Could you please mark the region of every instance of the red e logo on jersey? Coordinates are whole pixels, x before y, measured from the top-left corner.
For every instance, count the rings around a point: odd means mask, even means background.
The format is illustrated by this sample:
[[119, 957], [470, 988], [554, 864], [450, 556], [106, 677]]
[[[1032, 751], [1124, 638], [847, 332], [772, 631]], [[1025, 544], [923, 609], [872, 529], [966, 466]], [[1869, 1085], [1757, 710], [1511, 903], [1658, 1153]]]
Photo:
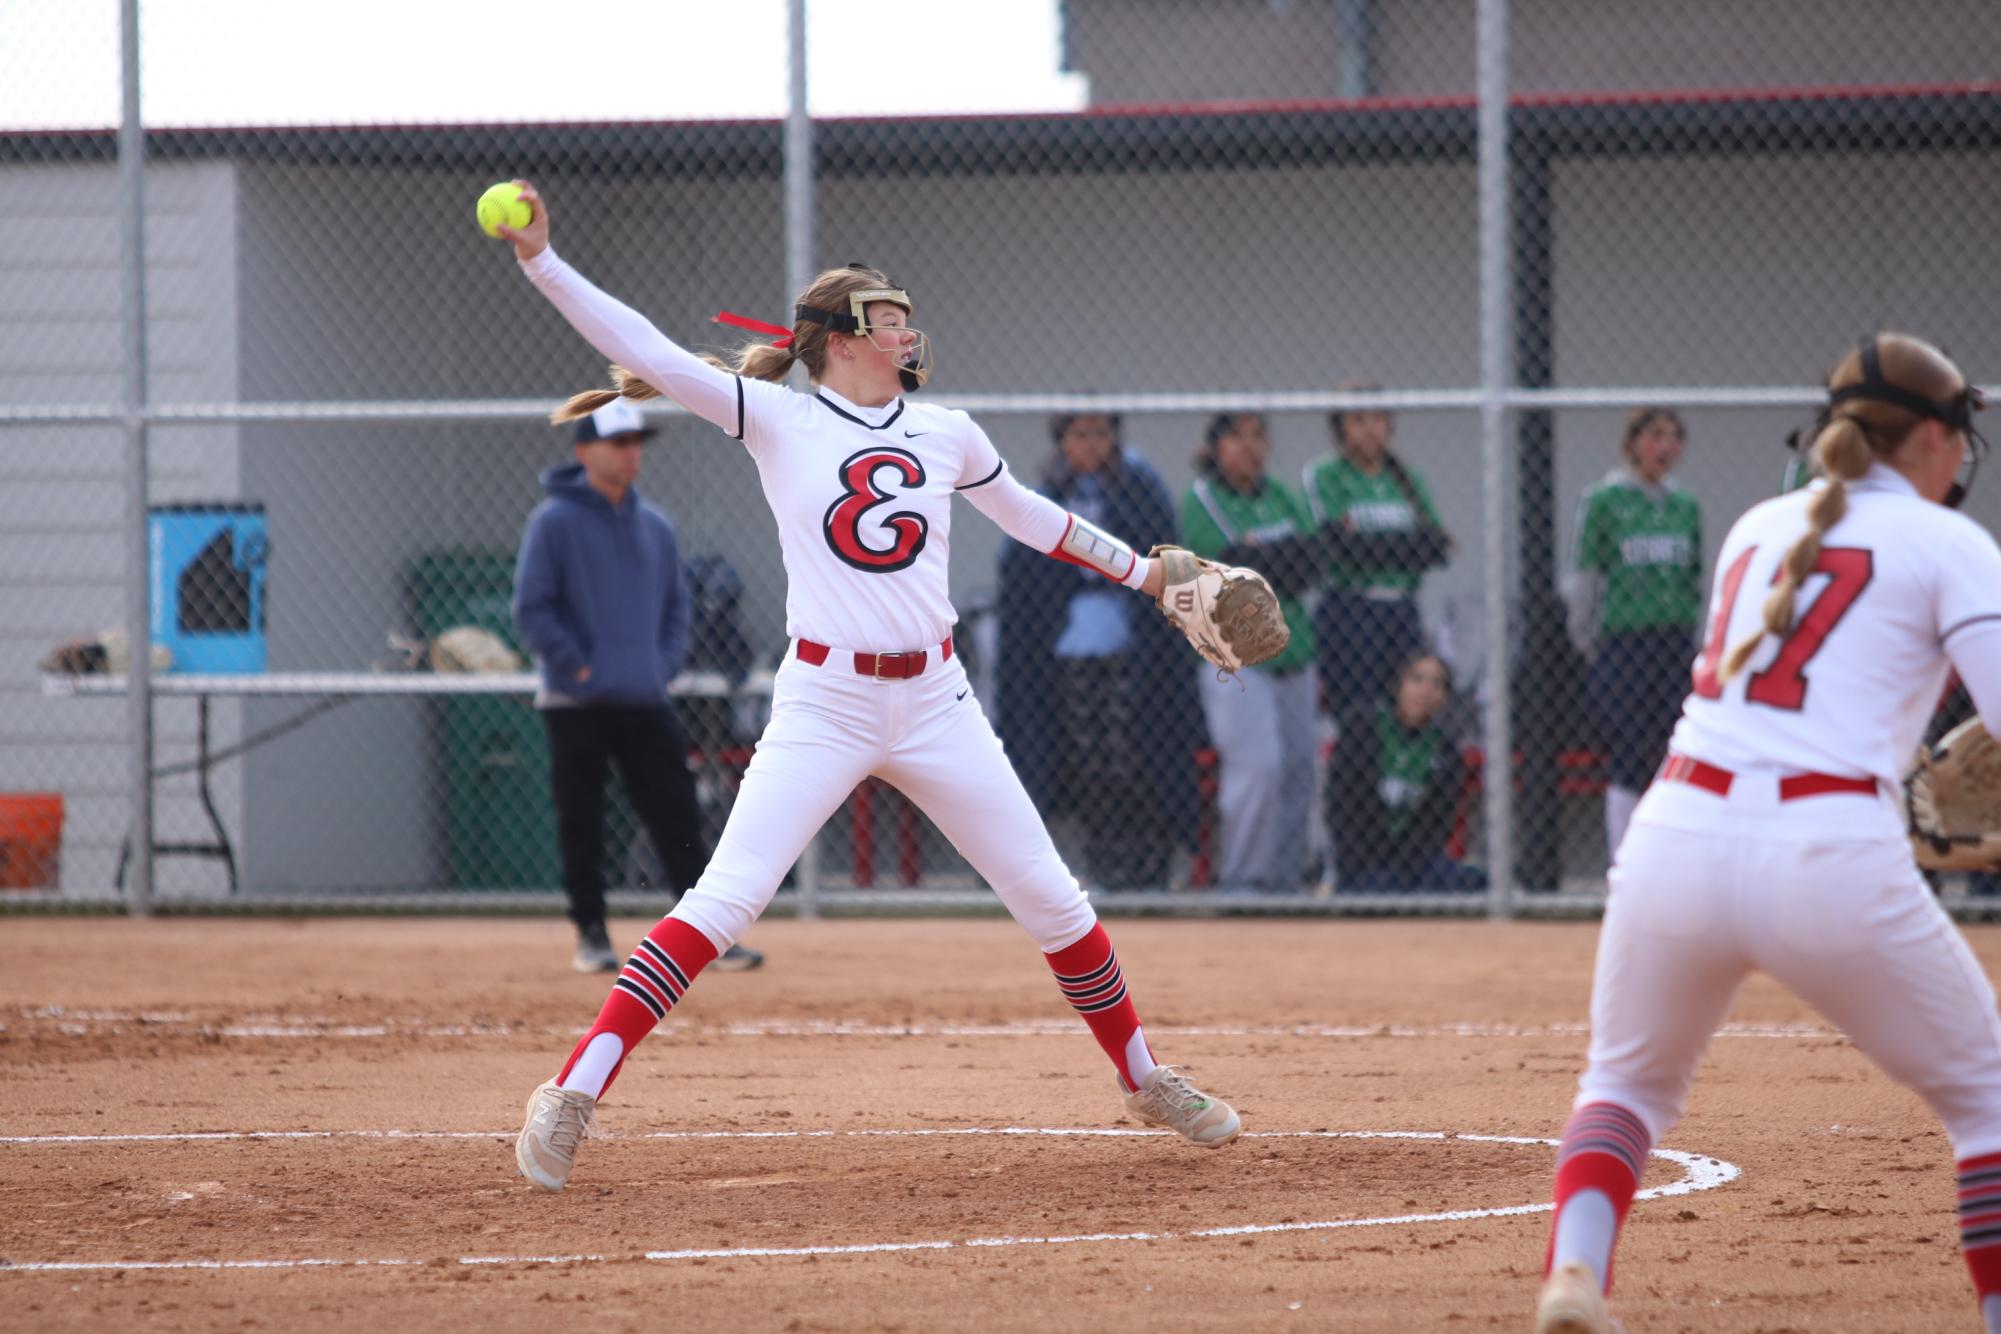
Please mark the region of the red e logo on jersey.
[[877, 484], [878, 474], [887, 469], [895, 472], [897, 489], [915, 490], [927, 480], [921, 463], [911, 452], [886, 446], [872, 446], [845, 459], [837, 471], [845, 489], [830, 506], [823, 519], [823, 532], [834, 555], [852, 567], [871, 572], [893, 572], [910, 566], [924, 548], [929, 528], [924, 516], [908, 511], [893, 512], [878, 521], [896, 535], [888, 550], [875, 550], [862, 543], [858, 528], [865, 514], [894, 498]]

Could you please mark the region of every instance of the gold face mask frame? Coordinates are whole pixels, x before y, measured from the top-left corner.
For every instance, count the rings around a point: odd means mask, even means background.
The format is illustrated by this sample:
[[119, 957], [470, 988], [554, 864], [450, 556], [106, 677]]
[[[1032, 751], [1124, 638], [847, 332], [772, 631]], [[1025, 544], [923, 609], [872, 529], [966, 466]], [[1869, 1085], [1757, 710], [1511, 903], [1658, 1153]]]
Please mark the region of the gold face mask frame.
[[[933, 368], [931, 341], [923, 331], [905, 326], [871, 325], [867, 315], [868, 305], [884, 301], [901, 307], [907, 318], [912, 306], [906, 291], [892, 288], [869, 288], [851, 293], [849, 298], [850, 316], [854, 323], [853, 333], [866, 338], [878, 351], [900, 358], [899, 371], [906, 389], [913, 390], [923, 387]], [[878, 332], [906, 333], [914, 336], [915, 342], [906, 350], [883, 345], [876, 336]]]

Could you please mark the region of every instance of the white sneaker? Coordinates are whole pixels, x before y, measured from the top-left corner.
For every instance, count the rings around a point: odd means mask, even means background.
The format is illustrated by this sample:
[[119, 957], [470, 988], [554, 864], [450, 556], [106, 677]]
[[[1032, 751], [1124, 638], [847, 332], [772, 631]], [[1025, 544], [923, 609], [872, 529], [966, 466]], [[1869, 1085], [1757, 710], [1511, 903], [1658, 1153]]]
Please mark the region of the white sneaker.
[[553, 1079], [536, 1088], [528, 1101], [525, 1124], [516, 1144], [516, 1158], [520, 1174], [545, 1191], [561, 1191], [570, 1175], [582, 1139], [603, 1137], [594, 1120], [595, 1099], [584, 1092], [560, 1089]]
[[740, 944], [733, 944], [709, 966], [716, 971], [750, 971], [762, 966], [765, 957], [761, 952]]
[[602, 922], [579, 930], [577, 947], [573, 959], [573, 970], [580, 973], [619, 972], [624, 962], [611, 946], [607, 928]]
[[1590, 1266], [1581, 1260], [1566, 1263], [1553, 1271], [1543, 1285], [1537, 1309], [1535, 1334], [1609, 1334], [1619, 1328], [1611, 1317], [1606, 1299]]
[[1157, 1066], [1138, 1090], [1127, 1094], [1119, 1081], [1126, 1109], [1144, 1122], [1176, 1131], [1191, 1143], [1208, 1148], [1220, 1147], [1233, 1141], [1241, 1131], [1240, 1118], [1230, 1105], [1199, 1091], [1173, 1066]]

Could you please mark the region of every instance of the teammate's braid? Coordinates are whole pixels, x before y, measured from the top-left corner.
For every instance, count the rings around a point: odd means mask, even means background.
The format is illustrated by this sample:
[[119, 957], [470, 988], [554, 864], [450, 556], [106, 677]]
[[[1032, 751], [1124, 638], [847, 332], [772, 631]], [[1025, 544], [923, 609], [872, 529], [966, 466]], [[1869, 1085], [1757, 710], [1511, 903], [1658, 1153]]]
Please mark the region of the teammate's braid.
[[1846, 483], [1866, 474], [1874, 453], [1860, 422], [1846, 415], [1831, 420], [1816, 439], [1813, 448], [1814, 460], [1827, 480], [1807, 508], [1808, 530], [1793, 543], [1782, 560], [1778, 581], [1762, 606], [1763, 624], [1757, 633], [1732, 648], [1721, 668], [1720, 679], [1727, 682], [1742, 669], [1767, 634], [1783, 636], [1793, 628], [1797, 589], [1813, 571], [1820, 554], [1822, 536], [1845, 515], [1848, 505]]

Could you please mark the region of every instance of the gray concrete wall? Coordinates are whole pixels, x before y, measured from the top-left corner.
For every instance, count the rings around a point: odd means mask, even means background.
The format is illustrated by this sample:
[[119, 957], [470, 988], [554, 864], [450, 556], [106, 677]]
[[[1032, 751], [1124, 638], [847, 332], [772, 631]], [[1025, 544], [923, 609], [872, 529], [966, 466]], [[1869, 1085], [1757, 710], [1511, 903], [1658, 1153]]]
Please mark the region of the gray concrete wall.
[[[100, 889], [111, 885], [128, 809], [124, 701], [44, 698], [34, 665], [57, 643], [125, 623], [125, 438], [116, 426], [0, 427], [0, 791], [60, 791], [67, 807], [61, 882], [67, 888]], [[118, 195], [110, 166], [45, 164], [0, 166], [0, 403], [118, 403], [124, 394]], [[228, 401], [236, 397], [234, 168], [225, 162], [157, 167], [148, 174], [148, 326], [153, 394], [181, 401]], [[237, 497], [237, 433], [229, 427], [158, 427], [151, 435], [155, 503]], [[204, 838], [206, 829], [188, 776], [159, 786], [155, 822], [164, 840]], [[163, 765], [190, 757], [194, 746], [193, 705], [163, 701], [155, 716], [158, 759]], [[219, 892], [223, 880], [212, 864], [169, 858], [158, 866], [158, 885], [174, 892]], [[218, 773], [213, 788], [225, 820], [241, 823], [241, 771]], [[217, 711], [214, 734], [225, 743], [237, 734], [239, 711], [227, 705]]]
[[[1930, 0], [1916, 11], [1891, 11], [1867, 0], [1697, 0], [1672, 6], [1632, 0], [1519, 0], [1509, 6], [1510, 86], [1519, 93], [1538, 93], [1962, 83], [1991, 81], [2001, 46], [2001, 8], [1982, 0]], [[1067, 68], [1088, 75], [1094, 106], [1185, 103], [1237, 99], [1268, 101], [1329, 99], [1338, 96], [1339, 10], [1351, 0], [1065, 0]], [[1468, 0], [1360, 0], [1374, 27], [1372, 94], [1389, 97], [1469, 96], [1475, 87], [1474, 5]]]

